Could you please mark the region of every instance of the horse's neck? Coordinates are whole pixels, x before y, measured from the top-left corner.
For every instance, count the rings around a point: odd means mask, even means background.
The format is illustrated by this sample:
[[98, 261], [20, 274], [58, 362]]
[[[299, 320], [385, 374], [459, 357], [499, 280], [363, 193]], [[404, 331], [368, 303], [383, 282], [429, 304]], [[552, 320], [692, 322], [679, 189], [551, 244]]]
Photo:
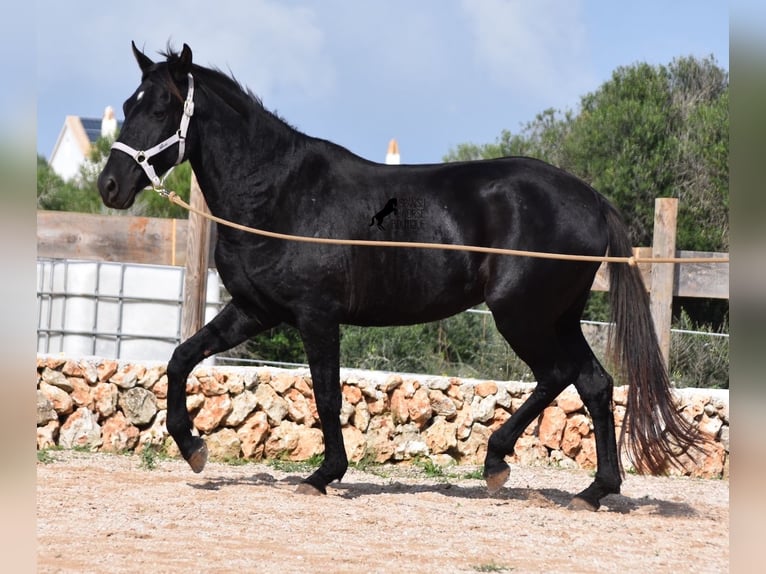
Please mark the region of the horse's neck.
[[280, 188], [280, 181], [287, 176], [286, 170], [275, 168], [275, 163], [283, 164], [280, 157], [285, 149], [295, 145], [288, 137], [269, 137], [273, 134], [260, 134], [250, 138], [230, 133], [209, 134], [201, 139], [199, 152], [190, 160], [211, 213], [217, 216], [253, 225], [270, 218], [271, 206]]

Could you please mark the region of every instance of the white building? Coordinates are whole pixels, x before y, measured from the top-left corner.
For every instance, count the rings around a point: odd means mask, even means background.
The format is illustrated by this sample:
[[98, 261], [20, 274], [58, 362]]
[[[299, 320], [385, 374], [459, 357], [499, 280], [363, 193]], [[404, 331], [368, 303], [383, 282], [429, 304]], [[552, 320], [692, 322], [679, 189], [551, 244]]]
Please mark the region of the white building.
[[63, 126], [55, 144], [49, 160], [49, 164], [55, 173], [65, 180], [70, 180], [79, 176], [80, 168], [88, 158], [92, 145], [101, 137], [114, 137], [121, 123], [116, 120], [114, 112], [111, 106], [106, 106], [103, 118], [85, 118], [71, 115], [66, 117]]

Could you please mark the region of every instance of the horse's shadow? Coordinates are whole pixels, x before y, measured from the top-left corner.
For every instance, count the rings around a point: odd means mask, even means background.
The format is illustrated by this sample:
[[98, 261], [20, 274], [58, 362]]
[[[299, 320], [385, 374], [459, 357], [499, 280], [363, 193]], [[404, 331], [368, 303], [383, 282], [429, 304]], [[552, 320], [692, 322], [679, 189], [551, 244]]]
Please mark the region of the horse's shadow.
[[[382, 483], [357, 482], [351, 483], [334, 483], [328, 487], [340, 497], [346, 499], [395, 494], [406, 494], [429, 493], [442, 495], [446, 497], [465, 499], [491, 499], [502, 505], [510, 501], [521, 501], [537, 507], [567, 509], [575, 493], [553, 488], [528, 488], [506, 487], [491, 495], [484, 485], [460, 485], [444, 481], [437, 481], [427, 484], [409, 484], [397, 481]], [[650, 497], [634, 498], [613, 494], [603, 498], [601, 511], [622, 514], [638, 513], [665, 516], [689, 517], [698, 515], [697, 510], [687, 503], [667, 501]], [[233, 478], [217, 478], [198, 483], [188, 483], [192, 488], [204, 490], [220, 490], [230, 486], [264, 486], [274, 488], [299, 485], [302, 481], [301, 476], [289, 476], [280, 479], [266, 472], [261, 472], [253, 475]]]

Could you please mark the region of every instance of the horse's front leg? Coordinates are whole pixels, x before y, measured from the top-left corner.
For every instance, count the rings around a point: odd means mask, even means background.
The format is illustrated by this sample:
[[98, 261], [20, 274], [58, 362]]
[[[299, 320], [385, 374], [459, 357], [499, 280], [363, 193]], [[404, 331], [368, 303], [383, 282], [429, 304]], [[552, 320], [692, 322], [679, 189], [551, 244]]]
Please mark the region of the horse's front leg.
[[234, 303], [228, 303], [216, 317], [191, 337], [176, 348], [167, 366], [168, 389], [167, 396], [167, 417], [166, 426], [184, 458], [195, 472], [201, 472], [207, 462], [207, 448], [203, 439], [192, 435], [192, 422], [186, 407], [186, 381], [193, 368], [206, 357], [227, 350], [244, 341], [255, 334], [274, 325], [262, 323], [247, 316]]
[[349, 466], [341, 431], [340, 414], [342, 399], [340, 385], [339, 360], [340, 348], [339, 327], [338, 323], [327, 323], [311, 320], [299, 325], [299, 329], [309, 363], [313, 384], [313, 391], [322, 428], [325, 450], [324, 460], [320, 467], [298, 487], [297, 492], [305, 494], [326, 494], [326, 486], [334, 480], [341, 480]]

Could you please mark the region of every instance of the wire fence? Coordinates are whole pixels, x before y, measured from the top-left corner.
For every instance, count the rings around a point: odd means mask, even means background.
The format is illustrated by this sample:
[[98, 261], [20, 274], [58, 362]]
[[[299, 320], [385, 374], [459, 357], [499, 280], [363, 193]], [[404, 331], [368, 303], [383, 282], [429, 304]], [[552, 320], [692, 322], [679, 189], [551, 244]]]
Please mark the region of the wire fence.
[[[716, 337], [729, 338], [729, 333], [719, 333], [707, 331], [703, 331], [682, 329], [671, 328], [671, 333], [678, 334], [683, 334]], [[583, 320], [579, 323], [583, 325], [591, 325], [605, 328], [609, 328], [611, 324], [607, 322], [599, 321]], [[471, 313], [491, 315], [490, 311], [483, 309], [471, 308], [464, 312]]]
[[[403, 327], [342, 327], [341, 350], [341, 365], [346, 368], [503, 380], [531, 382], [535, 380], [531, 370], [515, 354], [496, 329], [490, 312], [486, 309], [474, 308], [434, 324]], [[674, 327], [671, 334], [671, 377], [676, 387], [695, 387], [728, 388], [729, 334]], [[309, 366], [303, 361], [275, 361], [240, 348], [229, 356], [218, 355], [217, 361], [221, 363], [243, 365], [262, 365], [292, 368]], [[583, 331], [597, 358], [607, 365], [606, 348], [610, 322], [582, 320]]]
[[[41, 258], [37, 261], [37, 352], [100, 356], [129, 360], [168, 360], [181, 340], [181, 323], [184, 269], [180, 267]], [[490, 312], [484, 308], [473, 308], [433, 326], [395, 328], [346, 328], [341, 355], [344, 367], [507, 380], [533, 381], [533, 374], [515, 355], [496, 330]], [[682, 324], [671, 330], [671, 373], [678, 386], [704, 386], [728, 388], [729, 333], [696, 330]], [[307, 368], [307, 363], [300, 361], [222, 353], [206, 362], [235, 365], [265, 365], [286, 368]], [[211, 319], [225, 303], [227, 295], [214, 269], [209, 271], [206, 320]], [[600, 321], [582, 321], [584, 331], [597, 356], [603, 361], [608, 323]]]

